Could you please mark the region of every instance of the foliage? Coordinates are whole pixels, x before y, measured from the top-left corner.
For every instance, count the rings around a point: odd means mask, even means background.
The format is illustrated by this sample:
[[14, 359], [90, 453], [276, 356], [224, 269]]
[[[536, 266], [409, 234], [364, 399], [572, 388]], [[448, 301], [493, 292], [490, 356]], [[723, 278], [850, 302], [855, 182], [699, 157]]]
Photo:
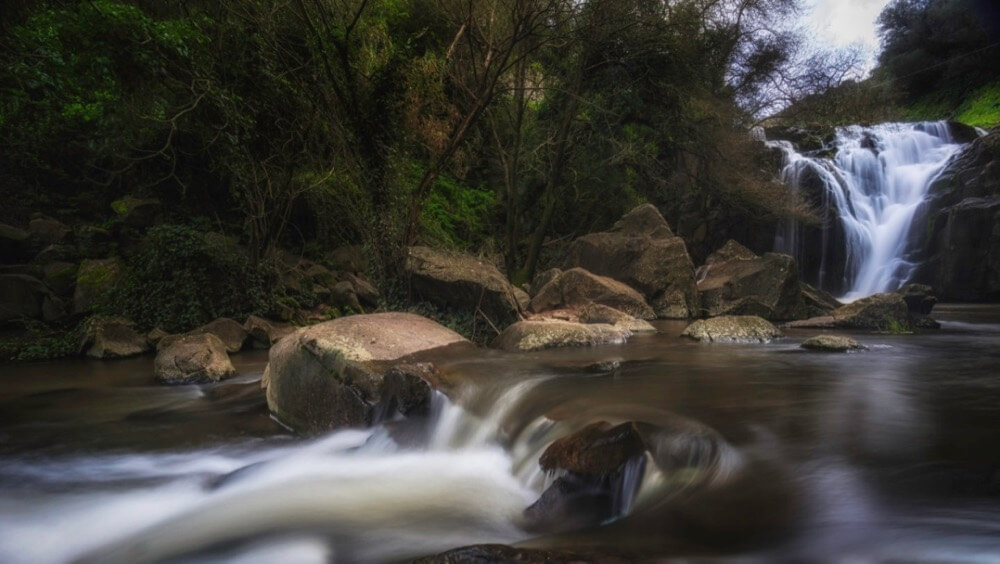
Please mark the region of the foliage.
[[268, 290], [271, 286], [268, 274], [253, 264], [241, 249], [183, 226], [165, 224], [151, 228], [142, 241], [139, 249], [128, 261], [123, 278], [104, 307], [107, 313], [125, 316], [144, 328], [159, 327], [168, 331], [184, 331], [222, 316], [237, 318], [269, 312], [275, 299]]
[[955, 111], [955, 119], [968, 125], [984, 128], [992, 128], [1000, 125], [1000, 82], [995, 82], [980, 88], [972, 93]]
[[[423, 208], [421, 219], [424, 240], [433, 245], [456, 249], [461, 248], [476, 249], [487, 245], [491, 231], [489, 221], [496, 202], [495, 192], [464, 186], [450, 176], [442, 175], [437, 180]], [[415, 169], [415, 177], [419, 178], [419, 169]]]
[[24, 332], [12, 337], [0, 338], [0, 362], [7, 361], [30, 361], [58, 359], [78, 354], [79, 340], [79, 335], [77, 331], [53, 330], [41, 324], [31, 324], [26, 327]]

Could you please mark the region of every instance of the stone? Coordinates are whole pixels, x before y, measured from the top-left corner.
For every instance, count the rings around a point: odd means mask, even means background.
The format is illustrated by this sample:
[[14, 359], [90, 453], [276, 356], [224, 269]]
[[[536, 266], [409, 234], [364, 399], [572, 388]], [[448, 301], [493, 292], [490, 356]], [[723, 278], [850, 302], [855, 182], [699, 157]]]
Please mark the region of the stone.
[[250, 316], [244, 324], [243, 328], [247, 333], [253, 349], [268, 349], [280, 340], [296, 330], [289, 324], [272, 321], [256, 316]]
[[580, 307], [577, 312], [578, 319], [581, 323], [592, 324], [607, 324], [626, 329], [633, 333], [642, 332], [655, 332], [656, 328], [647, 321], [635, 317], [610, 307], [601, 304], [589, 303]]
[[89, 357], [99, 359], [110, 359], [125, 358], [140, 355], [149, 351], [150, 347], [146, 338], [137, 332], [134, 323], [127, 319], [115, 317], [93, 316], [85, 322], [79, 349], [81, 353]]
[[736, 260], [752, 260], [758, 258], [758, 255], [735, 240], [730, 239], [724, 245], [714, 252], [706, 259], [705, 264], [709, 265], [720, 262], [726, 262]]
[[411, 294], [417, 301], [425, 301], [442, 308], [485, 315], [494, 326], [504, 326], [519, 319], [520, 313], [518, 298], [514, 287], [495, 265], [466, 254], [437, 250], [426, 247], [416, 246], [408, 249], [405, 265], [405, 274], [409, 279]]
[[558, 469], [584, 475], [606, 475], [618, 471], [631, 459], [643, 454], [645, 447], [639, 431], [634, 422], [628, 422], [614, 426], [605, 420], [588, 425], [577, 432], [557, 440], [547, 447], [539, 459], [539, 463], [543, 470], [550, 471]]
[[779, 320], [798, 319], [808, 316], [798, 276], [798, 268], [793, 258], [787, 255], [775, 253], [766, 253], [762, 256], [732, 258], [727, 260], [720, 256], [703, 268], [697, 286], [701, 296], [701, 304], [706, 316], [732, 315], [756, 315], [766, 319]]
[[60, 320], [65, 314], [65, 307], [63, 302], [41, 281], [34, 277], [22, 274], [2, 274], [0, 278], [0, 323], [8, 322], [21, 319], [32, 319], [50, 321]]
[[736, 343], [767, 343], [784, 335], [775, 326], [768, 321], [758, 316], [722, 316], [708, 319], [698, 320], [689, 325], [683, 332], [682, 336], [705, 342]]
[[362, 276], [357, 274], [348, 272], [342, 274], [342, 280], [349, 282], [352, 286], [354, 293], [361, 304], [373, 309], [379, 307], [380, 294], [376, 287]]
[[588, 324], [557, 320], [526, 320], [512, 324], [493, 340], [491, 347], [511, 352], [528, 352], [553, 348], [593, 346], [608, 344], [623, 344], [631, 335], [631, 331], [625, 328], [604, 324]]
[[802, 297], [806, 313], [809, 318], [828, 315], [834, 310], [845, 305], [829, 293], [806, 283], [802, 282], [801, 286]]
[[80, 265], [76, 278], [76, 282], [73, 297], [73, 314], [82, 314], [91, 311], [113, 288], [120, 278], [122, 273], [122, 266], [120, 260], [116, 258], [95, 260], [84, 260]]
[[146, 336], [147, 341], [154, 347], [159, 348], [158, 346], [162, 339], [171, 335], [162, 329], [157, 327], [148, 332]]
[[857, 341], [849, 337], [836, 335], [819, 335], [807, 339], [801, 343], [801, 348], [817, 351], [826, 352], [845, 352], [857, 350], [863, 350], [867, 348]]
[[72, 233], [71, 229], [60, 221], [46, 217], [38, 217], [29, 222], [29, 231], [31, 238], [45, 245], [55, 244], [64, 242]]
[[500, 563], [593, 564], [623, 564], [641, 561], [655, 561], [652, 555], [616, 547], [582, 547], [572, 550], [517, 547], [499, 544], [482, 544], [457, 548], [435, 555], [414, 560], [412, 564], [477, 564]]
[[209, 333], [214, 335], [219, 338], [224, 345], [227, 353], [234, 353], [242, 350], [249, 334], [242, 324], [230, 318], [219, 318], [207, 324], [190, 331], [189, 334]]
[[349, 312], [356, 313], [363, 313], [364, 310], [360, 303], [359, 299], [355, 292], [354, 287], [349, 281], [343, 281], [335, 284], [331, 291], [330, 304]]
[[[652, 204], [645, 204], [634, 209], [621, 218], [609, 231], [585, 235], [575, 240], [569, 247], [564, 265], [566, 269], [582, 268], [595, 274], [617, 280], [641, 293], [653, 308], [656, 316], [662, 318], [688, 318], [697, 314], [699, 310], [694, 268], [683, 239], [674, 235], [658, 210]], [[638, 317], [644, 316], [623, 310]]]
[[541, 288], [553, 280], [559, 277], [563, 272], [563, 270], [558, 268], [551, 268], [536, 274], [530, 284], [530, 290], [529, 295], [533, 298]]
[[367, 263], [366, 254], [363, 246], [357, 245], [348, 245], [335, 248], [327, 257], [327, 261], [334, 270], [353, 273], [367, 272]]
[[71, 295], [76, 282], [77, 273], [79, 268], [77, 264], [68, 262], [54, 262], [46, 264], [43, 268], [44, 282], [58, 295], [64, 296]]
[[78, 257], [78, 253], [75, 247], [64, 244], [52, 244], [43, 248], [32, 260], [33, 263], [43, 265], [53, 262], [74, 262]]
[[107, 230], [99, 227], [88, 225], [84, 225], [77, 229], [75, 238], [77, 254], [82, 258], [94, 259], [109, 256], [113, 253], [115, 243], [112, 234]]
[[449, 346], [472, 346], [465, 338], [429, 319], [410, 313], [379, 313], [344, 317], [300, 329], [277, 342], [271, 349], [262, 385], [266, 387], [266, 396], [269, 410], [285, 425], [304, 433], [318, 433], [341, 427], [370, 425], [392, 398], [417, 392], [411, 389], [399, 390], [398, 381], [386, 382], [386, 374], [395, 366], [420, 362], [419, 357]]
[[184, 384], [216, 382], [230, 377], [236, 374], [222, 341], [216, 336], [210, 333], [184, 335], [159, 350], [154, 361], [154, 371], [156, 379], [162, 383], [171, 384]]
[[118, 215], [120, 220], [126, 225], [131, 227], [140, 228], [150, 227], [155, 224], [162, 207], [160, 200], [153, 198], [138, 198], [130, 195], [114, 201], [111, 205], [113, 211]]
[[899, 294], [889, 293], [880, 293], [856, 301], [841, 307], [831, 313], [836, 327], [856, 329], [871, 329], [883, 331], [890, 330], [894, 328], [906, 329], [910, 327], [909, 307]]
[[623, 283], [611, 278], [594, 274], [582, 268], [572, 268], [562, 273], [538, 291], [530, 303], [530, 310], [537, 313], [555, 309], [574, 308], [591, 303], [595, 303], [607, 306], [641, 319], [652, 319], [657, 315], [640, 293]]
[[934, 306], [938, 302], [933, 290], [930, 286], [919, 284], [907, 284], [896, 291], [904, 300], [910, 313], [915, 314], [926, 315], [930, 314]]
[[29, 233], [26, 231], [17, 227], [6, 224], [0, 223], [0, 257], [4, 257], [4, 262], [9, 261], [15, 262], [28, 259], [31, 255], [31, 246], [29, 240]]

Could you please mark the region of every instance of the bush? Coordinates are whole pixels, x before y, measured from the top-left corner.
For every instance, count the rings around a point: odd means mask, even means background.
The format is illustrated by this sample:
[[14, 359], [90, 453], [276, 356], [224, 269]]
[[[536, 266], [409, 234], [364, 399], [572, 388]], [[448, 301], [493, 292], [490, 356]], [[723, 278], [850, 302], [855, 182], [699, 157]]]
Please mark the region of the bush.
[[251, 314], [268, 312], [276, 301], [269, 289], [273, 274], [259, 265], [253, 264], [243, 250], [219, 237], [208, 237], [188, 227], [168, 224], [150, 228], [137, 251], [128, 261], [122, 281], [113, 292], [104, 308], [109, 313], [128, 317], [144, 328], [159, 327], [168, 331], [183, 331], [223, 316], [239, 319]]

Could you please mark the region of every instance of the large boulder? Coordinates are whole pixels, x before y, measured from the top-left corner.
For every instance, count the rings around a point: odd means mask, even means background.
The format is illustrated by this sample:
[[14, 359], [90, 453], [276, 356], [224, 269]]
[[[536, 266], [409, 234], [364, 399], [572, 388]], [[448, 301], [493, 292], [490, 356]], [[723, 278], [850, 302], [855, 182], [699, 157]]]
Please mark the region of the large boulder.
[[55, 292], [59, 295], [63, 296], [70, 295], [75, 285], [77, 272], [79, 268], [77, 264], [69, 262], [53, 262], [45, 265], [42, 269], [45, 283]]
[[995, 130], [973, 141], [948, 163], [928, 189], [928, 195], [914, 217], [909, 238], [914, 242], [914, 250], [908, 259], [919, 266], [909, 280], [934, 287], [940, 299], [954, 301], [980, 301], [1000, 299], [1000, 130]]
[[631, 422], [615, 425], [602, 421], [588, 425], [579, 431], [555, 441], [546, 448], [539, 460], [540, 467], [545, 471], [563, 470], [579, 474], [594, 475], [609, 474], [618, 470], [634, 457], [642, 455], [645, 449], [641, 435], [635, 424]]
[[783, 336], [780, 330], [768, 321], [758, 316], [721, 316], [708, 319], [697, 320], [691, 324], [682, 332], [682, 336], [696, 340], [706, 342], [737, 343], [766, 343]]
[[42, 282], [36, 278], [23, 274], [0, 274], [0, 323], [21, 319], [35, 319], [49, 321], [57, 321], [66, 315], [65, 304]]
[[759, 256], [731, 241], [717, 253], [709, 257], [708, 263], [699, 270], [698, 289], [700, 293], [703, 312], [709, 316], [730, 315], [757, 315], [766, 319], [783, 320], [806, 317], [807, 313], [796, 264], [793, 258], [785, 254], [769, 253]]
[[122, 274], [122, 265], [120, 260], [116, 258], [94, 260], [83, 260], [76, 274], [75, 288], [73, 298], [73, 313], [79, 314], [91, 311], [117, 283]]
[[632, 288], [612, 278], [594, 274], [582, 268], [573, 268], [559, 274], [539, 290], [530, 303], [530, 309], [537, 313], [557, 309], [580, 307], [591, 303], [602, 304], [641, 319], [652, 319], [657, 315], [641, 294]]
[[227, 318], [219, 318], [207, 324], [190, 331], [189, 334], [209, 333], [215, 335], [224, 345], [228, 353], [234, 353], [242, 350], [248, 337], [248, 333], [244, 326], [233, 319]]
[[89, 319], [84, 325], [80, 346], [80, 352], [91, 358], [106, 359], [126, 358], [146, 353], [151, 349], [145, 336], [139, 334], [131, 321], [123, 318], [96, 316]]
[[72, 234], [72, 230], [60, 221], [47, 217], [36, 217], [29, 222], [29, 232], [32, 239], [44, 245], [48, 245], [62, 243]]
[[235, 375], [236, 371], [229, 358], [224, 344], [218, 337], [209, 333], [185, 335], [159, 350], [154, 361], [154, 373], [158, 381], [168, 384], [183, 384], [215, 382]]
[[896, 328], [910, 328], [910, 314], [908, 306], [901, 295], [893, 293], [880, 293], [853, 302], [833, 311], [832, 316], [836, 327], [859, 329], [892, 330]]
[[929, 315], [937, 302], [937, 298], [932, 288], [929, 286], [921, 284], [908, 284], [898, 289], [895, 293], [901, 296], [906, 304], [911, 314]]
[[503, 326], [517, 320], [521, 311], [516, 290], [495, 265], [466, 254], [432, 249], [428, 247], [416, 246], [409, 248], [404, 270], [409, 279], [411, 291], [416, 298], [441, 307], [474, 313], [480, 310], [494, 325]]
[[[393, 367], [410, 362], [414, 356], [452, 345], [469, 345], [468, 341], [456, 333], [424, 317], [406, 313], [379, 313], [344, 317], [300, 329], [277, 342], [272, 348], [262, 384], [265, 388], [269, 410], [281, 421], [299, 432], [316, 433], [340, 427], [368, 425], [373, 422], [385, 405], [395, 401], [394, 396], [410, 394], [395, 381], [387, 382], [385, 376]], [[410, 377], [407, 387], [419, 387], [421, 383]]]
[[695, 316], [699, 311], [693, 264], [689, 256], [683, 239], [674, 235], [666, 221], [653, 205], [645, 204], [634, 209], [620, 219], [610, 231], [585, 235], [577, 239], [570, 245], [565, 262], [566, 268], [580, 267], [599, 275], [615, 279], [635, 289], [644, 295], [659, 318], [687, 318]]
[[507, 351], [518, 352], [536, 351], [550, 348], [592, 346], [607, 344], [622, 344], [632, 335], [631, 331], [623, 327], [600, 323], [590, 324], [550, 319], [551, 320], [528, 320], [515, 323], [511, 325], [495, 338], [491, 346]]

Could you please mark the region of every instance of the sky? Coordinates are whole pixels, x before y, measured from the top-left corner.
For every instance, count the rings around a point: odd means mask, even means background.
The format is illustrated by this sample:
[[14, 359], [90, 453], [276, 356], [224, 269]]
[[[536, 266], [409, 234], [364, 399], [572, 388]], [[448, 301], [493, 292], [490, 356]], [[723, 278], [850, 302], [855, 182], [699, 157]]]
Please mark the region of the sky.
[[806, 25], [814, 32], [820, 46], [846, 47], [858, 43], [869, 56], [869, 67], [873, 66], [879, 49], [879, 42], [876, 32], [876, 19], [889, 0], [804, 0]]

